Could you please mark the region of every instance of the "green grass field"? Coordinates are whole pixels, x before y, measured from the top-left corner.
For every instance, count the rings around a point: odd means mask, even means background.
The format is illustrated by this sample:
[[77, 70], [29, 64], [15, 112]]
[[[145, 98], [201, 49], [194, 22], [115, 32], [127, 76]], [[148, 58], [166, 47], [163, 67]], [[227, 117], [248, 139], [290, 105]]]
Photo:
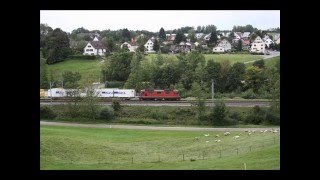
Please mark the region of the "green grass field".
[[[278, 57], [269, 58], [271, 59], [267, 59], [263, 60], [265, 61], [265, 66], [268, 67], [275, 67], [276, 63], [280, 61], [280, 56], [276, 56]], [[253, 62], [249, 62], [251, 63], [247, 63], [246, 66], [247, 67], [252, 66]]]
[[57, 77], [57, 79], [61, 79], [61, 76], [63, 72], [68, 71], [78, 72], [80, 73], [82, 77], [80, 81], [80, 83], [81, 83], [85, 82], [86, 78], [92, 75], [96, 82], [99, 82], [99, 77], [100, 79], [101, 73], [100, 64], [97, 64], [101, 61], [97, 60], [70, 60], [66, 59], [68, 60], [51, 65], [48, 65], [48, 78], [51, 70], [56, 71], [57, 71], [59, 77]]
[[[231, 63], [232, 64], [236, 62], [244, 62], [254, 60], [258, 60], [263, 58], [263, 56], [261, 55], [242, 54], [203, 54], [206, 60], [212, 59], [216, 61], [216, 62], [220, 62], [224, 60], [229, 60]], [[171, 55], [167, 54], [163, 54], [163, 56], [168, 57], [172, 57], [176, 59], [177, 54]], [[147, 56], [146, 57], [150, 59], [156, 57], [156, 54], [150, 54]]]
[[[185, 170], [244, 170], [244, 162], [247, 170], [266, 169], [280, 169], [280, 134], [268, 132], [264, 133], [257, 132], [250, 136], [245, 132], [231, 132], [231, 136], [223, 136], [223, 132], [210, 132], [209, 138], [203, 135], [208, 132], [192, 131], [164, 131], [112, 129], [102, 128], [64, 127], [54, 126], [41, 126], [40, 131], [40, 161], [42, 170], [53, 169], [79, 169], [88, 170], [92, 169], [121, 170], [138, 170], [149, 169], [174, 170], [178, 169]], [[214, 141], [216, 134], [221, 134], [219, 143]], [[239, 139], [232, 139], [236, 135], [240, 135]], [[199, 136], [199, 141], [194, 138]]]

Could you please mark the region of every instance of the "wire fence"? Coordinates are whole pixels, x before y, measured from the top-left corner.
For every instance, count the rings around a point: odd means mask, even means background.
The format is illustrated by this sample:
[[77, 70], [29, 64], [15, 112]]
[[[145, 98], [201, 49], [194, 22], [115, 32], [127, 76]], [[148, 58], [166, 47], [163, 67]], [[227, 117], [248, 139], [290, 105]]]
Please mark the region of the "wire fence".
[[[69, 164], [129, 164], [150, 163], [179, 162], [188, 161], [207, 160], [238, 156], [253, 153], [257, 151], [262, 150], [276, 144], [280, 144], [280, 136], [275, 136], [269, 139], [249, 141], [251, 142], [244, 146], [231, 143], [221, 145], [220, 146], [218, 142], [216, 146], [208, 145], [208, 147], [204, 147], [196, 151], [189, 151], [187, 150], [176, 153], [158, 153], [150, 152], [136, 153], [132, 155], [113, 156], [107, 155], [96, 160], [90, 160], [86, 161], [80, 158], [75, 158], [69, 157], [67, 161], [59, 161], [54, 163]], [[40, 168], [45, 168], [48, 162], [46, 156], [41, 158], [40, 164]], [[85, 153], [82, 155], [85, 156]], [[52, 161], [49, 162], [52, 163]]]

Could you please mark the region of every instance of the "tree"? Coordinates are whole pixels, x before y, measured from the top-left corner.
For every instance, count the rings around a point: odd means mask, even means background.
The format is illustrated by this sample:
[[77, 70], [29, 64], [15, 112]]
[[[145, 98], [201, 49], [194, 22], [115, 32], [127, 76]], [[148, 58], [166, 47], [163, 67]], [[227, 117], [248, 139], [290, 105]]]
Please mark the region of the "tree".
[[87, 42], [83, 40], [79, 40], [81, 41], [72, 41], [71, 44], [70, 48], [73, 50], [73, 54], [82, 54], [84, 50], [85, 46], [86, 48]]
[[226, 120], [227, 110], [224, 102], [223, 101], [220, 101], [216, 102], [214, 107], [213, 108], [213, 113], [211, 113], [210, 118], [211, 121], [213, 125], [221, 126], [222, 125], [227, 125]]
[[257, 93], [260, 88], [263, 84], [266, 78], [265, 77], [263, 73], [262, 69], [259, 68], [255, 66], [252, 66], [248, 68], [245, 75], [245, 84], [247, 89], [253, 89], [253, 92], [256, 93]]
[[190, 30], [188, 34], [188, 38], [191, 40], [189, 41], [193, 43], [196, 42], [195, 33], [195, 31], [194, 30]]
[[242, 51], [242, 40], [240, 39], [239, 38], [238, 43], [236, 49], [238, 51]]
[[257, 35], [258, 34], [252, 33], [250, 36], [250, 42], [252, 42], [256, 39]]
[[205, 28], [204, 32], [203, 33], [207, 34], [212, 32], [216, 32], [217, 28], [215, 25], [207, 25]]
[[49, 84], [47, 76], [47, 66], [46, 61], [43, 57], [41, 51], [40, 52], [40, 88], [45, 89], [47, 89]]
[[161, 27], [161, 28], [159, 32], [159, 38], [160, 42], [164, 42], [166, 39], [166, 35], [165, 30]]
[[178, 44], [182, 41], [186, 41], [186, 38], [182, 32], [178, 31], [175, 38], [174, 43], [174, 44]]
[[157, 52], [159, 51], [159, 43], [157, 39], [155, 37], [154, 41], [153, 50]]
[[201, 33], [202, 31], [200, 30], [202, 30], [201, 26], [197, 26], [197, 30], [196, 31], [197, 33]]
[[126, 27], [124, 30], [123, 28], [121, 35], [122, 33], [122, 39], [123, 37], [122, 43], [127, 41], [131, 41], [131, 36], [129, 31]]
[[43, 51], [44, 57], [47, 59], [47, 63], [50, 64], [57, 62], [62, 61], [71, 53], [71, 50], [69, 46], [69, 39], [67, 33], [58, 28], [57, 28], [47, 35], [45, 39], [45, 43]]
[[132, 57], [132, 53], [121, 50], [122, 51], [117, 52], [108, 58], [103, 65], [102, 68], [103, 73], [107, 80], [125, 81], [128, 79], [130, 72], [130, 65]]
[[195, 81], [192, 85], [192, 93], [197, 99], [195, 103], [195, 107], [197, 112], [198, 112], [198, 119], [201, 124], [203, 124], [203, 122], [205, 119], [205, 103], [206, 99], [205, 92], [203, 84], [200, 84], [196, 82]]
[[211, 36], [209, 40], [209, 44], [213, 45], [214, 46], [217, 42], [218, 38], [217, 37], [217, 33], [218, 32], [215, 31], [211, 32]]
[[81, 74], [79, 72], [65, 71], [62, 75], [64, 86], [66, 88], [77, 88], [79, 86], [78, 81], [80, 81], [81, 77]]
[[242, 81], [244, 80], [244, 76], [246, 72], [246, 68], [244, 63], [236, 62], [238, 63], [232, 64], [234, 65], [230, 68], [227, 79], [227, 90], [232, 91], [237, 90], [241, 90], [243, 85]]
[[137, 47], [136, 52], [140, 52], [144, 53], [145, 49], [145, 48], [144, 44], [140, 44], [138, 48]]
[[265, 62], [262, 58], [261, 60], [254, 61], [253, 66], [257, 67], [261, 69], [265, 68]]
[[47, 35], [53, 31], [53, 29], [49, 26], [46, 24], [40, 24], [40, 48], [43, 48], [45, 44], [45, 42], [44, 42]]

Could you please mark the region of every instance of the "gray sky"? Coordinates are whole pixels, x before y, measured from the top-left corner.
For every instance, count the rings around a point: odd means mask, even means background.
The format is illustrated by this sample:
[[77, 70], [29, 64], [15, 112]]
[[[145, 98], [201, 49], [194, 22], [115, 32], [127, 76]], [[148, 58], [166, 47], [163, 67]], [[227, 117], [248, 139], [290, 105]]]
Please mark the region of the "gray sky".
[[195, 28], [199, 25], [204, 26], [211, 24], [216, 25], [218, 30], [231, 30], [234, 25], [239, 25], [243, 26], [249, 24], [260, 29], [264, 29], [280, 27], [280, 10], [218, 10], [203, 11], [167, 10], [160, 10], [156, 11], [152, 10], [126, 10], [121, 11], [117, 10], [88, 10], [84, 11], [76, 10], [67, 11], [63, 10], [40, 10], [40, 23], [45, 23], [54, 29], [55, 28], [61, 28], [63, 31], [70, 32], [75, 29], [82, 27], [89, 30], [107, 30], [105, 29], [116, 30], [126, 28], [130, 30], [146, 30], [154, 32], [158, 32], [162, 26], [166, 30], [171, 30], [186, 26], [194, 26]]

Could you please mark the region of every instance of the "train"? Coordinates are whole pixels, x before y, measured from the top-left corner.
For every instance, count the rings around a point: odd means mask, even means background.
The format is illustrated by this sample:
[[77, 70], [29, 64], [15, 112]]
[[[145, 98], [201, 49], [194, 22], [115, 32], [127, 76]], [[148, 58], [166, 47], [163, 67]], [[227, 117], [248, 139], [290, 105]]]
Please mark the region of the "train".
[[[137, 95], [135, 89], [117, 89], [105, 88], [103, 89], [94, 89], [94, 94], [98, 97], [104, 99], [119, 98], [125, 100], [134, 100], [136, 99], [141, 101], [144, 100], [169, 100], [180, 101], [181, 98], [178, 90], [171, 90], [163, 89], [159, 90], [149, 89], [144, 89], [140, 91], [139, 95]], [[63, 99], [68, 98], [67, 94], [69, 94], [73, 92], [77, 92], [80, 97], [85, 97], [86, 95], [86, 91], [84, 90], [77, 91], [74, 89], [53, 88], [50, 90], [40, 89], [40, 99], [50, 98], [55, 99]]]

